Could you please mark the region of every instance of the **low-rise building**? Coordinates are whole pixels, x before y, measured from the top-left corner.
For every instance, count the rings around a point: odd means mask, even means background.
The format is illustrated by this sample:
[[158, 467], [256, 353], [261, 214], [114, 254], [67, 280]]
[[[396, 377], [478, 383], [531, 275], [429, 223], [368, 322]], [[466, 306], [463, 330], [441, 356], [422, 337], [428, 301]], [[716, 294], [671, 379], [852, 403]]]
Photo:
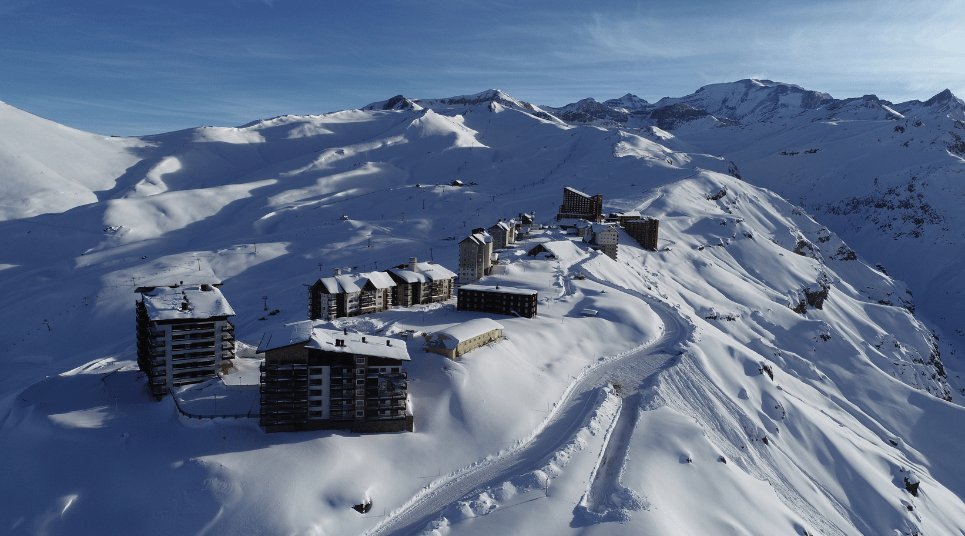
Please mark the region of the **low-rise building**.
[[641, 214], [637, 211], [625, 211], [627, 212], [610, 213], [606, 221], [614, 221], [621, 226], [625, 226], [628, 221], [637, 220], [641, 219]]
[[491, 286], [471, 284], [460, 287], [457, 293], [457, 310], [479, 312], [531, 318], [537, 315], [537, 304], [538, 292], [533, 289], [499, 286]]
[[597, 246], [599, 250], [614, 260], [617, 260], [617, 249], [619, 238], [619, 231], [615, 225], [601, 224], [591, 224], [589, 233], [584, 236], [583, 240]]
[[393, 297], [394, 305], [406, 306], [444, 301], [452, 299], [456, 274], [442, 266], [429, 262], [418, 263], [416, 257], [411, 257], [408, 264], [395, 267], [385, 271], [394, 284]]
[[265, 361], [261, 368], [261, 395], [260, 424], [267, 432], [336, 429], [347, 429], [358, 433], [414, 431], [414, 418], [408, 408], [407, 389], [407, 372], [402, 366], [410, 360], [404, 341], [314, 327], [311, 321], [302, 321], [266, 332], [257, 351], [265, 354]]
[[477, 281], [484, 276], [490, 274], [493, 263], [493, 243], [492, 238], [487, 232], [477, 232], [462, 240], [459, 244], [459, 267], [458, 280], [461, 285]]
[[519, 219], [517, 225], [517, 234], [528, 234], [534, 225], [535, 219], [535, 212], [531, 213], [519, 213]]
[[625, 227], [626, 233], [636, 240], [642, 248], [650, 250], [657, 251], [658, 243], [659, 220], [653, 218], [647, 217], [641, 219], [626, 222]]
[[478, 318], [442, 330], [432, 335], [425, 346], [425, 350], [445, 356], [451, 359], [455, 359], [477, 348], [502, 340], [503, 326], [489, 318]]
[[138, 366], [147, 375], [150, 392], [159, 399], [173, 387], [200, 382], [218, 376], [223, 364], [227, 365], [235, 354], [234, 327], [228, 319], [236, 314], [218, 288], [209, 284], [179, 286], [141, 287], [136, 290], [142, 296], [135, 304]]

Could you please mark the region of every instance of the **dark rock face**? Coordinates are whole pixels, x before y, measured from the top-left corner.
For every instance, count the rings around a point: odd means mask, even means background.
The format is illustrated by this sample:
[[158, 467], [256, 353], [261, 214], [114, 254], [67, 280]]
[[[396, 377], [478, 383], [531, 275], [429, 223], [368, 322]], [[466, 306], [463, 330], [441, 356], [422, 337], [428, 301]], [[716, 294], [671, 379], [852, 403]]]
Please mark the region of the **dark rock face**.
[[650, 112], [650, 118], [655, 121], [658, 127], [665, 130], [671, 130], [684, 123], [705, 117], [710, 115], [707, 111], [695, 108], [692, 106], [678, 103], [660, 108], [654, 110]]

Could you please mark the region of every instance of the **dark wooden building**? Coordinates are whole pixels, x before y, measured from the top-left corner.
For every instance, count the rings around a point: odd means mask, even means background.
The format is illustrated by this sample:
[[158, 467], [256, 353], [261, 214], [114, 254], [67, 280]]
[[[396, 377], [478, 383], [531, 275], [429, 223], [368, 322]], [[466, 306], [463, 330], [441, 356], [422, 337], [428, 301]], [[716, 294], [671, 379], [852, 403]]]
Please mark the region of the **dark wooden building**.
[[571, 187], [564, 187], [563, 199], [563, 203], [560, 207], [557, 217], [557, 221], [564, 219], [585, 219], [592, 222], [599, 222], [603, 221], [602, 212], [602, 207], [603, 199], [602, 195], [590, 196]]
[[658, 246], [658, 236], [659, 220], [647, 217], [642, 219], [626, 221], [624, 225], [626, 232], [638, 242], [642, 248], [656, 251]]
[[334, 429], [345, 429], [358, 433], [414, 431], [414, 421], [407, 401], [407, 371], [401, 366], [410, 360], [403, 340], [312, 327], [312, 321], [302, 321], [267, 332], [257, 350], [265, 355], [265, 361], [261, 368], [261, 426], [268, 432]]
[[457, 290], [457, 310], [483, 312], [488, 313], [531, 318], [537, 316], [537, 291], [532, 289], [499, 286], [471, 285], [464, 285]]

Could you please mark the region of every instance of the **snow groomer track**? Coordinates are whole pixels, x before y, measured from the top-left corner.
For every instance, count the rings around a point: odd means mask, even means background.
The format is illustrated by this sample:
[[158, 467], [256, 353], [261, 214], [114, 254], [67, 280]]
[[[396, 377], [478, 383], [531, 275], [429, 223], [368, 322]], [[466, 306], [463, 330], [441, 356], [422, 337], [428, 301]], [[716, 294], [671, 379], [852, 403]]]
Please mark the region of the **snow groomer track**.
[[420, 533], [449, 505], [462, 499], [476, 490], [505, 481], [515, 476], [539, 469], [551, 457], [574, 438], [591, 413], [596, 409], [594, 391], [610, 383], [619, 383], [625, 395], [635, 392], [638, 386], [671, 363], [677, 352], [669, 349], [690, 335], [692, 327], [677, 312], [665, 304], [647, 296], [603, 282], [597, 281], [619, 291], [631, 294], [646, 301], [663, 322], [662, 334], [654, 340], [623, 353], [605, 358], [587, 369], [570, 385], [551, 413], [531, 435], [510, 450], [496, 457], [483, 460], [430, 484], [401, 508], [393, 512], [380, 524], [363, 536], [406, 536]]

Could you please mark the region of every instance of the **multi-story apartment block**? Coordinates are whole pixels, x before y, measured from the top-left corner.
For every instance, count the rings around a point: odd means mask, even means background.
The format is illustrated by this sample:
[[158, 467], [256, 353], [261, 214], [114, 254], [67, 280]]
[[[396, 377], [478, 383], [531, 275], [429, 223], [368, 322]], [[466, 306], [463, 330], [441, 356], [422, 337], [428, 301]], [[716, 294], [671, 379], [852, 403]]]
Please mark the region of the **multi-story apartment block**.
[[625, 211], [627, 212], [610, 213], [606, 221], [615, 221], [618, 225], [625, 226], [628, 221], [638, 220], [641, 219], [641, 214], [637, 211]]
[[329, 320], [340, 317], [347, 317], [383, 311], [393, 306], [393, 291], [395, 284], [392, 278], [386, 272], [372, 272], [353, 275], [342, 275], [340, 269], [335, 268], [333, 277], [320, 279], [309, 287], [308, 300], [309, 318]]
[[493, 246], [494, 250], [502, 249], [510, 245], [515, 244], [516, 232], [515, 223], [500, 221], [488, 229], [488, 233], [492, 236]]
[[600, 222], [603, 220], [602, 215], [602, 208], [603, 200], [602, 195], [590, 196], [573, 188], [568, 187], [564, 187], [563, 199], [563, 203], [560, 207], [557, 217], [557, 221], [564, 219], [584, 219], [594, 222]]
[[593, 223], [590, 227], [590, 232], [583, 237], [583, 240], [596, 246], [605, 254], [614, 260], [617, 260], [617, 249], [619, 238], [619, 231], [615, 225], [601, 224]]
[[302, 321], [266, 332], [257, 351], [265, 354], [265, 361], [261, 368], [261, 425], [267, 432], [336, 429], [346, 429], [359, 433], [414, 431], [414, 421], [407, 400], [407, 371], [401, 366], [410, 360], [404, 341], [313, 327], [312, 321]]
[[492, 237], [483, 231], [471, 235], [459, 243], [459, 268], [458, 281], [462, 284], [472, 283], [489, 274], [493, 263], [493, 244]]
[[645, 218], [626, 222], [625, 227], [626, 232], [639, 243], [642, 248], [657, 251], [659, 220], [648, 217]]
[[457, 310], [468, 311], [474, 311], [511, 316], [517, 316], [531, 318], [537, 315], [537, 300], [538, 294], [536, 290], [530, 289], [500, 286], [470, 285], [464, 285], [457, 291]]
[[200, 382], [217, 376], [223, 364], [234, 358], [235, 348], [234, 327], [228, 319], [236, 314], [218, 288], [209, 284], [184, 286], [180, 284], [169, 287], [141, 287], [136, 290], [142, 298], [135, 301], [138, 366], [147, 374], [151, 393], [159, 399], [173, 387]]
[[410, 257], [410, 262], [406, 265], [401, 265], [387, 270], [387, 274], [393, 282], [393, 299], [395, 305], [406, 306], [444, 301], [451, 299], [453, 294], [455, 274], [444, 267], [430, 262], [418, 263], [416, 257]]

